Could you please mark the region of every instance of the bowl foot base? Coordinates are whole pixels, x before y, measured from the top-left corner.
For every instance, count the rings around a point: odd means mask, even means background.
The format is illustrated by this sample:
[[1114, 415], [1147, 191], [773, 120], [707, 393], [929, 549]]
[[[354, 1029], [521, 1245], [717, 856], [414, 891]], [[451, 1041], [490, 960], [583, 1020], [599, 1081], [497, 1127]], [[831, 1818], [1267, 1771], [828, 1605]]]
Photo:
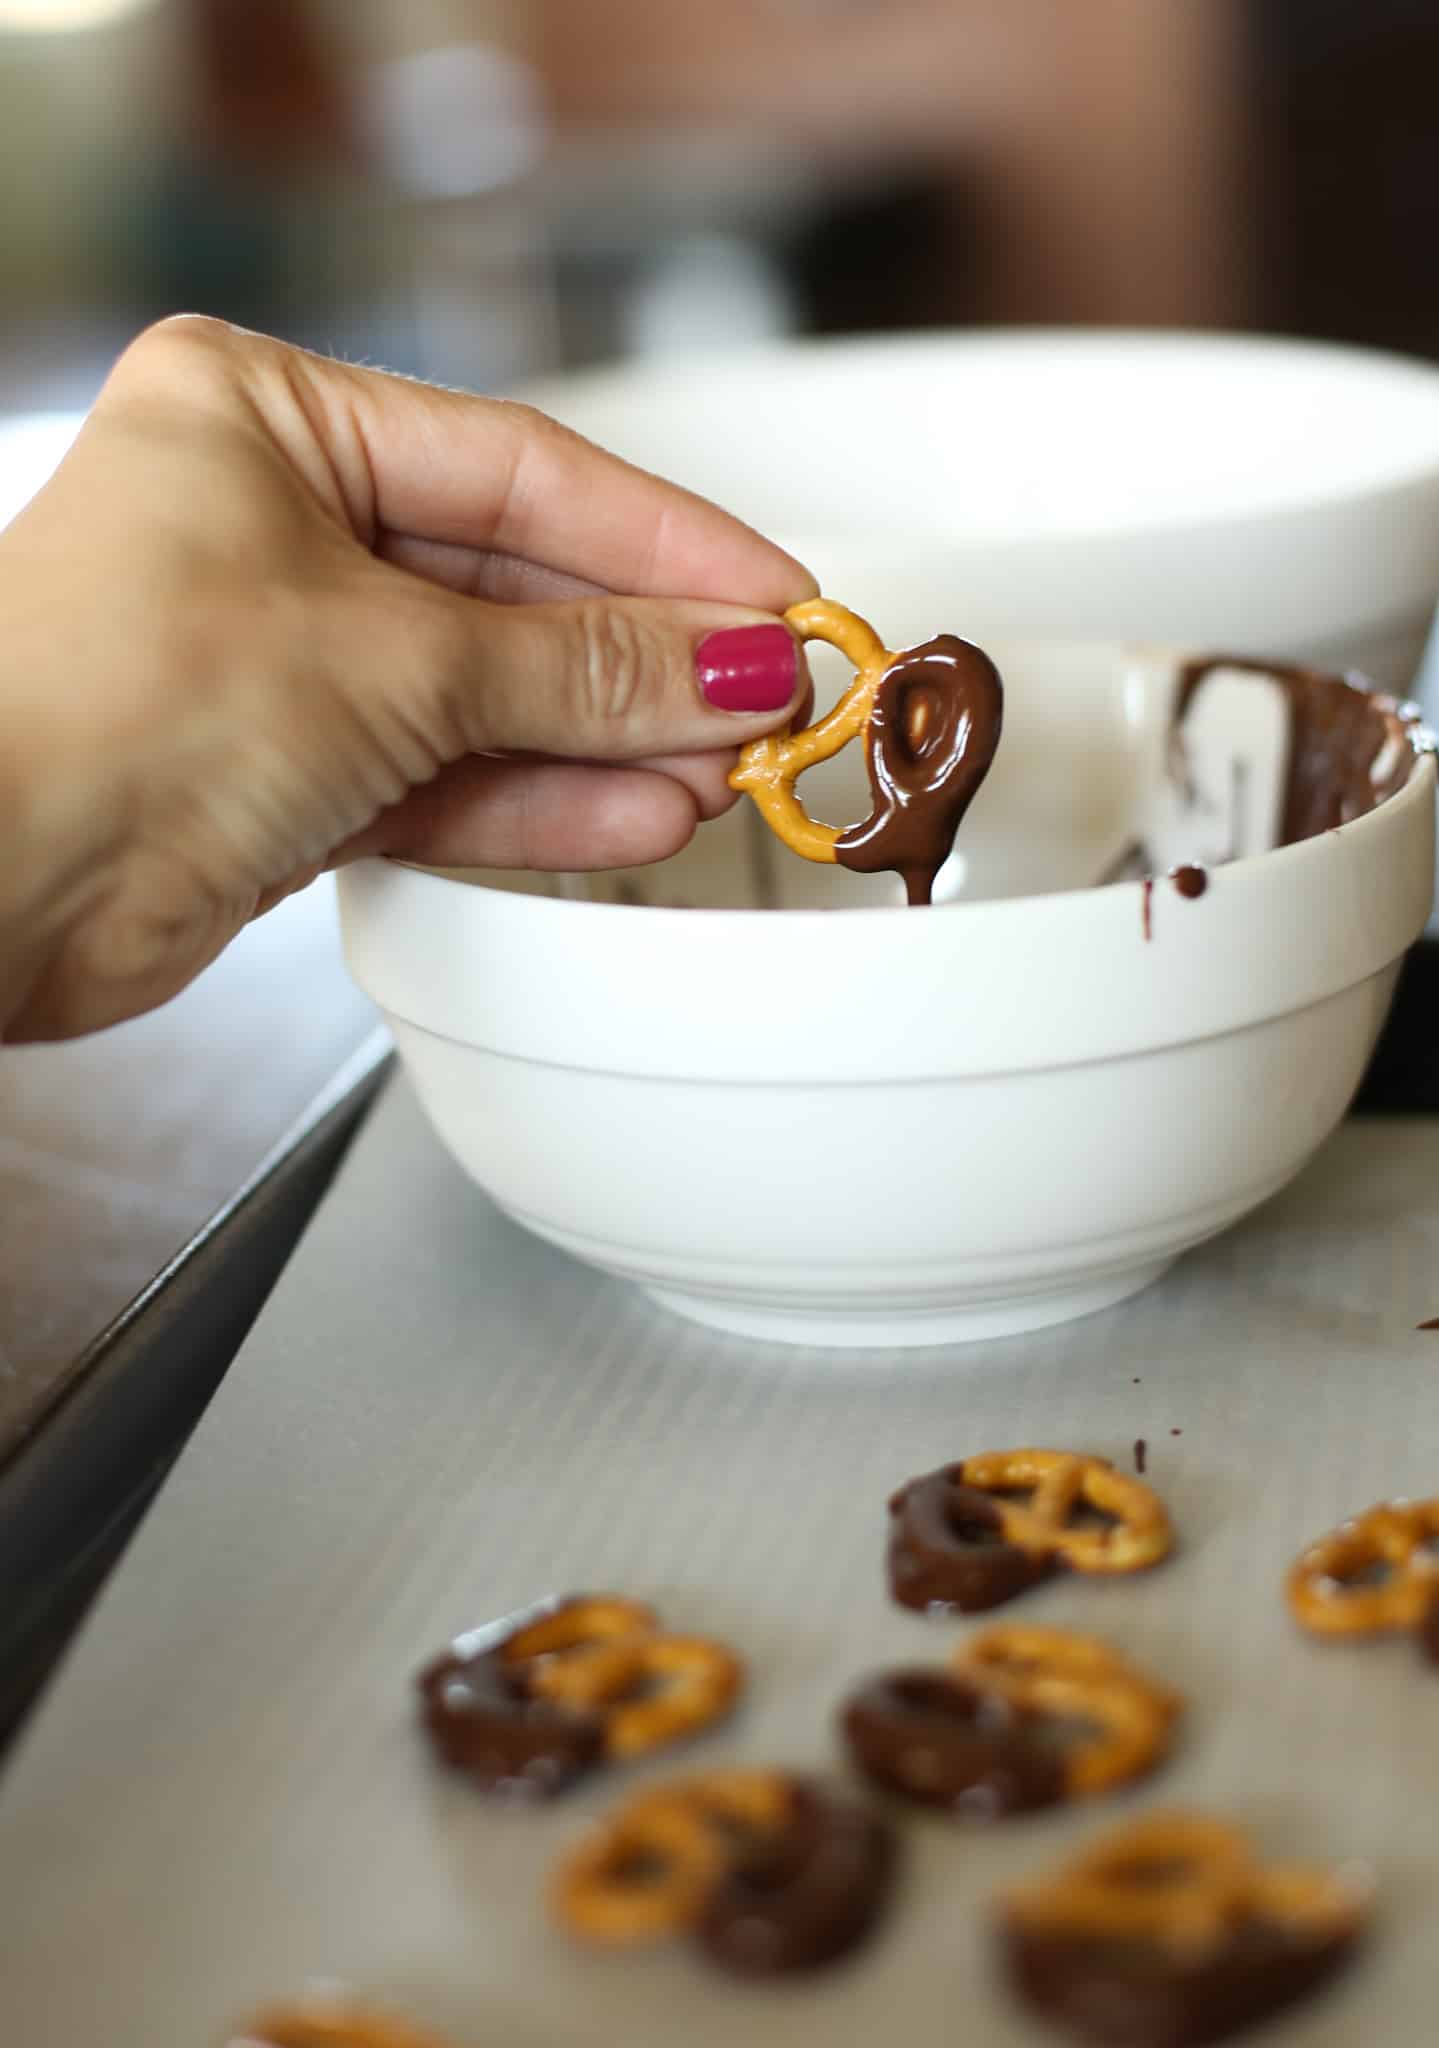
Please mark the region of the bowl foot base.
[[648, 1297], [665, 1309], [713, 1329], [756, 1340], [825, 1348], [909, 1349], [967, 1343], [1034, 1331], [1091, 1314], [1130, 1297], [1158, 1279], [1174, 1261], [1171, 1254], [1104, 1273], [1103, 1277], [1054, 1289], [922, 1310], [766, 1306], [668, 1288], [645, 1288]]

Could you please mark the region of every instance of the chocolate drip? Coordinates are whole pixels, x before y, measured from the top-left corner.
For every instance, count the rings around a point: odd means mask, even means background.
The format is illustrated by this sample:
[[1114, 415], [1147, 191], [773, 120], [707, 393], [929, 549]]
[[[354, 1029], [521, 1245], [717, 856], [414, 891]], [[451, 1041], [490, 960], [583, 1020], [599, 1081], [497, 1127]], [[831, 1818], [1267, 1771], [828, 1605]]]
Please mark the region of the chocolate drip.
[[1003, 688], [997, 671], [982, 650], [947, 633], [898, 655], [880, 682], [866, 737], [868, 770], [873, 797], [871, 817], [842, 834], [836, 844], [837, 862], [856, 872], [896, 871], [904, 877], [910, 905], [929, 905], [935, 878], [950, 853], [959, 824], [990, 768], [1002, 731]]
[[1278, 844], [1291, 844], [1365, 815], [1403, 787], [1418, 754], [1433, 748], [1414, 708], [1369, 688], [1358, 678], [1340, 677], [1295, 664], [1213, 655], [1191, 661], [1180, 672], [1174, 703], [1173, 725], [1180, 729], [1196, 692], [1217, 669], [1234, 669], [1276, 682], [1284, 690], [1289, 712], [1289, 748]]
[[1208, 888], [1208, 873], [1202, 865], [1187, 864], [1171, 869], [1169, 878], [1180, 896], [1192, 900], [1202, 897]]

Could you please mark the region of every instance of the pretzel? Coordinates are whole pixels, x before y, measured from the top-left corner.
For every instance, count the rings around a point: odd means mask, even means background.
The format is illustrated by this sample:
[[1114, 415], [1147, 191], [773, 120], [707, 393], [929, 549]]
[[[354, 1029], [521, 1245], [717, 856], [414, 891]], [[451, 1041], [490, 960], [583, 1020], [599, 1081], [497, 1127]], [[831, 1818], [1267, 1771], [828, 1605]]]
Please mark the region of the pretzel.
[[489, 1790], [522, 1797], [551, 1798], [601, 1762], [633, 1758], [697, 1732], [730, 1710], [744, 1682], [744, 1664], [719, 1643], [663, 1635], [654, 1609], [610, 1594], [550, 1600], [460, 1637], [417, 1677], [426, 1726], [440, 1756]]
[[654, 1635], [661, 1626], [657, 1611], [642, 1603], [611, 1595], [580, 1595], [560, 1600], [504, 1636], [498, 1650], [505, 1664], [516, 1664], [609, 1643]]
[[249, 2023], [239, 2037], [229, 2043], [227, 2048], [445, 2048], [436, 2037], [397, 2020], [325, 2002], [307, 2003], [271, 2009]]
[[[962, 1485], [994, 1497], [1004, 1540], [1033, 1556], [1046, 1557], [1083, 1573], [1120, 1574], [1148, 1568], [1163, 1559], [1172, 1547], [1173, 1535], [1167, 1512], [1156, 1494], [1141, 1481], [1121, 1473], [1101, 1459], [1054, 1450], [1019, 1449], [967, 1457], [957, 1468]], [[1115, 1518], [1113, 1527], [1070, 1527], [1069, 1516], [1078, 1504]], [[1006, 1498], [1009, 1494], [1028, 1491], [1032, 1497], [1023, 1503]]]
[[1357, 1932], [1368, 1900], [1352, 1873], [1305, 1866], [1261, 1865], [1241, 1829], [1210, 1816], [1178, 1812], [1150, 1814], [1101, 1839], [1055, 1875], [1013, 1889], [1001, 1898], [1001, 1914], [1012, 1929], [1087, 1939], [1147, 1942], [1189, 1959], [1219, 1948], [1233, 1932], [1256, 1922], [1279, 1928], [1301, 1941], [1322, 1942]]
[[602, 1711], [605, 1753], [611, 1760], [633, 1758], [694, 1734], [729, 1711], [743, 1684], [744, 1664], [722, 1645], [705, 1639], [658, 1636], [601, 1644], [559, 1654], [537, 1665], [528, 1680], [532, 1695], [581, 1710]]
[[1022, 1711], [1089, 1724], [1097, 1732], [1067, 1749], [1063, 1761], [1065, 1796], [1074, 1798], [1093, 1796], [1147, 1772], [1161, 1757], [1183, 1704], [1177, 1694], [1139, 1672], [1102, 1641], [1064, 1631], [1000, 1623], [981, 1632], [953, 1652], [949, 1669], [965, 1684], [999, 1696]]
[[696, 1927], [709, 1900], [731, 1867], [738, 1843], [778, 1833], [789, 1814], [790, 1790], [781, 1773], [739, 1769], [702, 1774], [635, 1797], [569, 1856], [558, 1871], [551, 1891], [552, 1908], [570, 1931], [590, 1942], [611, 1947], [632, 1946]]
[[[1439, 1499], [1385, 1502], [1340, 1525], [1307, 1548], [1289, 1571], [1286, 1590], [1291, 1611], [1304, 1629], [1323, 1636], [1359, 1636], [1392, 1631], [1423, 1629], [1439, 1600], [1439, 1558], [1428, 1549], [1428, 1540], [1439, 1535]], [[1390, 1567], [1382, 1583], [1359, 1585], [1350, 1582], [1372, 1566]]]
[[794, 790], [795, 781], [807, 769], [839, 752], [867, 728], [883, 676], [898, 655], [884, 646], [870, 624], [842, 605], [820, 598], [792, 606], [783, 617], [803, 641], [821, 640], [836, 648], [855, 666], [855, 680], [826, 716], [798, 732], [766, 736], [747, 745], [729, 779], [730, 786], [751, 796], [771, 830], [796, 853], [813, 862], [836, 863], [840, 829], [812, 820]]

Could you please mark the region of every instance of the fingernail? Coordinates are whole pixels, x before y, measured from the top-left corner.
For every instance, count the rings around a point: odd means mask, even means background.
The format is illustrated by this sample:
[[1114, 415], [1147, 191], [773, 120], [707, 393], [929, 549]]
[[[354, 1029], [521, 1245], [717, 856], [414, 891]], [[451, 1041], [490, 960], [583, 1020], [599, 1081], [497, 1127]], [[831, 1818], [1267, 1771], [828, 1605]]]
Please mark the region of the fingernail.
[[789, 703], [795, 691], [798, 662], [797, 642], [782, 625], [766, 623], [718, 630], [706, 636], [695, 649], [696, 674], [703, 697], [714, 708], [730, 712], [751, 713], [778, 710]]

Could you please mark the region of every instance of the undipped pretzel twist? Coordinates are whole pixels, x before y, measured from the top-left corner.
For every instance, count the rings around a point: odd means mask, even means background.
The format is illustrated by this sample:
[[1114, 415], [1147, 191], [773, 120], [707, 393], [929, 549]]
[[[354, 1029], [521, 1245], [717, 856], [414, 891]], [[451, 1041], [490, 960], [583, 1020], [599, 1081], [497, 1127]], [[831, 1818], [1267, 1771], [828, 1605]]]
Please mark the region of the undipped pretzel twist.
[[794, 782], [807, 769], [839, 752], [866, 729], [885, 672], [898, 656], [884, 646], [869, 623], [842, 605], [820, 598], [791, 607], [783, 616], [802, 640], [823, 640], [837, 649], [855, 666], [854, 682], [824, 718], [797, 733], [768, 736], [748, 744], [729, 779], [731, 786], [750, 795], [772, 830], [795, 852], [814, 862], [835, 863], [840, 829], [812, 820], [795, 793]]
[[[1286, 1590], [1292, 1612], [1304, 1628], [1319, 1635], [1353, 1636], [1421, 1628], [1439, 1601], [1439, 1558], [1429, 1545], [1439, 1534], [1439, 1499], [1382, 1503], [1339, 1526], [1309, 1546], [1290, 1569]], [[1353, 1583], [1374, 1567], [1387, 1567], [1387, 1573], [1378, 1583]]]
[[1179, 1695], [1137, 1670], [1101, 1640], [1059, 1630], [1015, 1624], [996, 1624], [980, 1632], [953, 1652], [950, 1668], [954, 1676], [1023, 1710], [1091, 1728], [1064, 1755], [1065, 1793], [1074, 1798], [1097, 1795], [1150, 1770], [1163, 1754], [1182, 1705]]
[[646, 1638], [597, 1644], [558, 1654], [537, 1665], [529, 1680], [532, 1695], [577, 1709], [598, 1711], [603, 1718], [605, 1755], [614, 1760], [632, 1759], [696, 1733], [728, 1712], [743, 1685], [744, 1668], [740, 1659], [719, 1643], [704, 1639], [656, 1635]]
[[[1119, 1472], [1105, 1460], [1062, 1451], [1029, 1448], [982, 1454], [964, 1459], [958, 1469], [963, 1486], [994, 1496], [1004, 1540], [1033, 1555], [1051, 1557], [1078, 1572], [1101, 1574], [1127, 1573], [1151, 1567], [1167, 1555], [1174, 1541], [1168, 1514], [1158, 1496], [1144, 1483]], [[1109, 1526], [1072, 1525], [1069, 1517], [1082, 1506], [1114, 1519]], [[1025, 1502], [1007, 1497], [1014, 1493], [1028, 1493]]]

